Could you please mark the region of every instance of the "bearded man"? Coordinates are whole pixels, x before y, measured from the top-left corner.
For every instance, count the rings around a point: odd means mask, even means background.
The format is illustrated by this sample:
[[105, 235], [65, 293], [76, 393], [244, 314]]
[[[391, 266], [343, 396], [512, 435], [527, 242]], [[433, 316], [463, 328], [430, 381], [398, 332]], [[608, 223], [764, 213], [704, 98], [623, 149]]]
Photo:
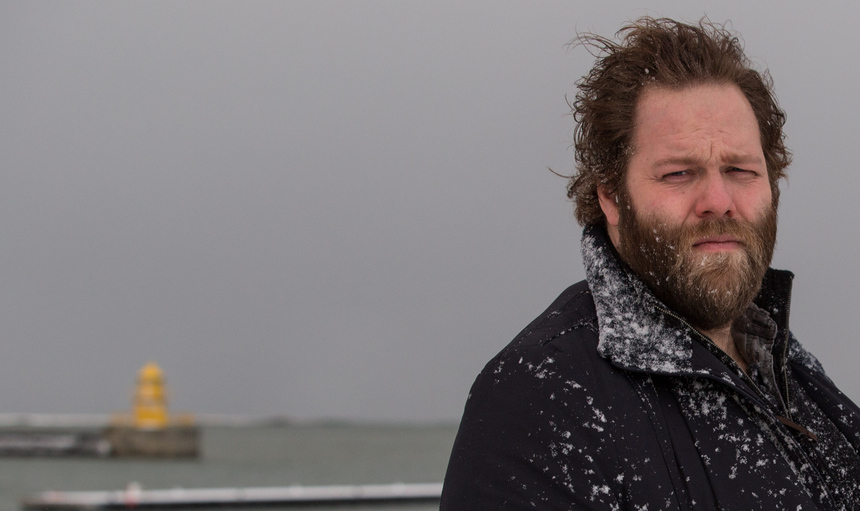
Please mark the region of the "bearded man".
[[577, 172], [567, 189], [583, 227], [582, 252], [587, 280], [571, 286], [484, 369], [472, 388], [452, 454], [442, 496], [441, 510], [572, 509], [699, 509], [860, 510], [860, 410], [834, 386], [816, 359], [801, 346], [788, 329], [792, 273], [769, 269], [775, 243], [780, 179], [790, 161], [782, 131], [785, 117], [777, 104], [768, 74], [754, 70], [734, 34], [705, 20], [694, 26], [665, 19], [643, 18], [623, 28], [620, 43], [594, 35], [580, 36], [580, 43], [596, 48], [597, 63], [581, 81], [574, 107]]

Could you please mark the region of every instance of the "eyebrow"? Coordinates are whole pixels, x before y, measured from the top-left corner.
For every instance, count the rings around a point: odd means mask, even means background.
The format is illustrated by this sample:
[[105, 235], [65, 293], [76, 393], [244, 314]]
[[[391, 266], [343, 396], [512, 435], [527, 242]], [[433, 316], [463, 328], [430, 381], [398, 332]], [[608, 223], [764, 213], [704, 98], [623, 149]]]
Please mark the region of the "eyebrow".
[[[700, 163], [700, 159], [692, 156], [682, 156], [680, 157], [670, 157], [657, 160], [653, 166], [655, 168], [659, 168], [670, 165], [696, 166]], [[764, 165], [764, 161], [759, 157], [751, 155], [737, 154], [732, 154], [725, 158], [725, 163], [732, 165], [755, 164]]]

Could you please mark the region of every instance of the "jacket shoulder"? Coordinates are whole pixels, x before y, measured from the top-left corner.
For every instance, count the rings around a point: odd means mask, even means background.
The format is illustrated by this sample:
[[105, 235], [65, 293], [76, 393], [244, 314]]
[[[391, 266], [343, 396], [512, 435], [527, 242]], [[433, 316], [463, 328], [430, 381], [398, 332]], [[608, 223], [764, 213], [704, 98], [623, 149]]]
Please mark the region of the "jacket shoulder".
[[789, 353], [789, 360], [795, 376], [808, 396], [815, 402], [819, 409], [825, 413], [855, 448], [860, 451], [860, 408], [849, 397], [844, 394], [826, 374], [821, 364], [816, 357], [806, 350], [792, 334], [790, 338]]
[[825, 371], [822, 365], [812, 353], [806, 350], [791, 332], [789, 335], [789, 361], [804, 368], [808, 372], [827, 378]]
[[587, 335], [592, 334], [596, 337], [598, 330], [597, 316], [593, 298], [590, 290], [586, 281], [581, 281], [569, 287], [540, 315], [518, 334], [505, 350], [519, 350], [543, 346], [567, 334], [573, 333], [578, 330]]

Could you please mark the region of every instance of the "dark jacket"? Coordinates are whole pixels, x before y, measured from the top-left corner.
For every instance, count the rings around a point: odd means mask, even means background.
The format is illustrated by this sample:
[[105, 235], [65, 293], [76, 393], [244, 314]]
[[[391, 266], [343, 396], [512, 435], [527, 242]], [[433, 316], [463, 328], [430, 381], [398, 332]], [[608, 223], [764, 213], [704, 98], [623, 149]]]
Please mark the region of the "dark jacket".
[[440, 510], [575, 509], [637, 510], [678, 509], [762, 509], [773, 510], [860, 509], [860, 410], [832, 384], [815, 358], [804, 350], [788, 330], [791, 273], [769, 270], [755, 303], [765, 318], [759, 327], [771, 326], [773, 393], [763, 383], [750, 377], [705, 338], [662, 304], [616, 257], [603, 229], [590, 229], [583, 236], [583, 254], [588, 280], [570, 287], [484, 368], [471, 389], [446, 476]]

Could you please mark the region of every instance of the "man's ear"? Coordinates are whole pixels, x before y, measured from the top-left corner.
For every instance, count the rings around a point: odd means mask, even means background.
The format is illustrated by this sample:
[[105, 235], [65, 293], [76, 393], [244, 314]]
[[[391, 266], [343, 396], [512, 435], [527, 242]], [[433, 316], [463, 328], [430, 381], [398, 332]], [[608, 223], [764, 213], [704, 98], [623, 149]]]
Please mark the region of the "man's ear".
[[608, 192], [604, 186], [598, 186], [597, 191], [600, 206], [606, 218], [607, 225], [617, 229], [620, 216], [619, 209], [619, 205], [616, 201], [616, 195]]

